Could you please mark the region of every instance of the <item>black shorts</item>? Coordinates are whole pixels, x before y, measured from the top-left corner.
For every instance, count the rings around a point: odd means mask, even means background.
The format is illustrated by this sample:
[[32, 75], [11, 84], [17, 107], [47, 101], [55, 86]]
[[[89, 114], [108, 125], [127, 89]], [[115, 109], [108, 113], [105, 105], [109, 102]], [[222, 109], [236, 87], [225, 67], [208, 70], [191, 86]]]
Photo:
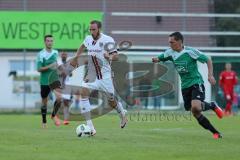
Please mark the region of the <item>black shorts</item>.
[[195, 84], [191, 86], [192, 87], [182, 89], [182, 94], [184, 102], [184, 107], [186, 111], [189, 111], [191, 108], [191, 101], [193, 100], [197, 100], [204, 101], [205, 97], [205, 88], [203, 84]]
[[56, 81], [54, 82], [49, 85], [41, 85], [41, 97], [44, 98], [48, 97], [49, 94], [51, 90], [53, 90], [57, 88], [61, 88], [61, 84], [60, 81]]

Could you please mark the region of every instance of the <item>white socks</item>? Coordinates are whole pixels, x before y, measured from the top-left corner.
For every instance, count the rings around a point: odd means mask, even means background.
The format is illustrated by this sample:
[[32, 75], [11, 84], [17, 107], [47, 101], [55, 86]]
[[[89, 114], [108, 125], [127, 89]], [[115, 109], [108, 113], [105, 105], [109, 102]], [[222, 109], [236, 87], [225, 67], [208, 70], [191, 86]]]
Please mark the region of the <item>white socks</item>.
[[117, 102], [117, 104], [116, 108], [115, 108], [118, 113], [119, 113], [121, 117], [124, 117], [125, 115], [125, 111], [124, 110], [121, 102]]
[[91, 130], [95, 130], [92, 120], [90, 119], [91, 120], [86, 120], [87, 125], [89, 126]]
[[91, 130], [95, 130], [94, 127], [94, 126], [91, 119], [91, 115], [90, 110], [91, 112], [91, 106], [88, 98], [84, 99], [86, 98], [82, 99], [80, 99], [80, 102], [81, 112], [85, 118], [87, 124], [90, 128]]
[[81, 109], [81, 113], [84, 113], [92, 111], [91, 110], [91, 106], [88, 98], [83, 98], [85, 99], [80, 99], [80, 104], [79, 102]]

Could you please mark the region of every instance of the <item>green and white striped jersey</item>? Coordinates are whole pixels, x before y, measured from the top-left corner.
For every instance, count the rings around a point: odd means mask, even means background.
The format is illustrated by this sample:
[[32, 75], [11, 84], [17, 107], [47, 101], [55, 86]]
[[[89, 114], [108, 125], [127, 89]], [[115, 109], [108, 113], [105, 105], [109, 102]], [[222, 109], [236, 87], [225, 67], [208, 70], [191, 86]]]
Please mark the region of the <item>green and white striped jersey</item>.
[[[58, 51], [53, 49], [52, 49], [51, 53], [47, 52], [46, 49], [43, 49], [38, 53], [36, 62], [37, 66], [37, 70], [41, 68], [42, 67], [44, 67], [53, 63], [57, 63], [58, 53]], [[51, 84], [57, 77], [56, 78], [57, 73], [56, 69], [50, 69], [49, 67], [49, 69], [43, 72], [41, 72], [40, 79], [40, 84], [43, 85], [47, 85]], [[54, 77], [54, 80], [53, 79]]]
[[170, 48], [171, 49], [168, 49], [157, 57], [161, 61], [168, 61], [168, 60], [172, 61], [175, 66], [175, 68], [179, 74], [181, 79], [181, 88], [187, 88], [195, 84], [204, 84], [203, 79], [201, 75], [198, 70], [197, 64], [197, 60], [198, 61], [202, 63], [206, 63], [207, 62], [209, 58], [197, 49], [190, 47], [184, 46], [184, 49], [180, 52], [175, 51]]

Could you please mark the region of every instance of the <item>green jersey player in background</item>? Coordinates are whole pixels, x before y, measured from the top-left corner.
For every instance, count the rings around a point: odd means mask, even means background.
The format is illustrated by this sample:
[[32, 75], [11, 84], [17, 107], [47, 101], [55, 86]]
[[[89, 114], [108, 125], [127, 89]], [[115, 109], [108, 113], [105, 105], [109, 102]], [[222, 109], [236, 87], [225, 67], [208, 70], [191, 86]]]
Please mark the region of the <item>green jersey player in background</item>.
[[219, 118], [222, 118], [223, 113], [220, 107], [214, 101], [209, 103], [204, 101], [205, 97], [205, 91], [204, 82], [202, 77], [198, 70], [197, 61], [202, 63], [206, 63], [208, 68], [208, 80], [213, 86], [216, 82], [213, 76], [213, 67], [211, 59], [210, 59], [201, 52], [195, 48], [189, 47], [183, 45], [183, 35], [179, 32], [175, 32], [169, 35], [169, 40], [170, 48], [168, 49], [157, 57], [156, 58], [152, 58], [152, 62], [157, 63], [163, 61], [172, 61], [176, 69], [180, 76], [181, 80], [181, 84], [182, 94], [184, 102], [184, 106], [187, 111], [191, 110], [192, 113], [202, 127], [208, 130], [213, 133], [213, 138], [217, 139], [222, 137], [219, 131], [215, 129], [208, 119], [201, 112], [211, 109], [216, 113]]
[[61, 88], [60, 90], [61, 85], [59, 80], [58, 78], [57, 69], [57, 65], [58, 51], [53, 49], [52, 50], [53, 42], [53, 36], [51, 35], [45, 35], [44, 39], [45, 47], [45, 48], [40, 51], [37, 56], [37, 69], [39, 73], [40, 71], [40, 82], [41, 92], [42, 104], [41, 108], [42, 120], [42, 128], [46, 128], [47, 119], [46, 121], [47, 108], [48, 96], [51, 90], [53, 91], [56, 97], [56, 99], [54, 103], [54, 106], [51, 117], [54, 121], [55, 125], [59, 126], [61, 122], [60, 121], [56, 115], [58, 108], [60, 108], [61, 104]]

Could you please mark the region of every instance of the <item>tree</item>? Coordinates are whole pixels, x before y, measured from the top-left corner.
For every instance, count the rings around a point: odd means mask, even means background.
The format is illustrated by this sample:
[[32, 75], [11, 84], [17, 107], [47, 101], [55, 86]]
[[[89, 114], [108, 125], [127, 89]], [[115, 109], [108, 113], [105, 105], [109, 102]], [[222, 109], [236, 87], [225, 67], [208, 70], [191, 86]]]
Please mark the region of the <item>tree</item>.
[[[215, 13], [240, 13], [240, 1], [238, 0], [215, 0], [214, 2], [215, 6], [214, 4]], [[215, 27], [217, 31], [240, 31], [240, 18], [215, 18]], [[216, 36], [217, 47], [218, 46], [240, 46], [239, 36]]]

